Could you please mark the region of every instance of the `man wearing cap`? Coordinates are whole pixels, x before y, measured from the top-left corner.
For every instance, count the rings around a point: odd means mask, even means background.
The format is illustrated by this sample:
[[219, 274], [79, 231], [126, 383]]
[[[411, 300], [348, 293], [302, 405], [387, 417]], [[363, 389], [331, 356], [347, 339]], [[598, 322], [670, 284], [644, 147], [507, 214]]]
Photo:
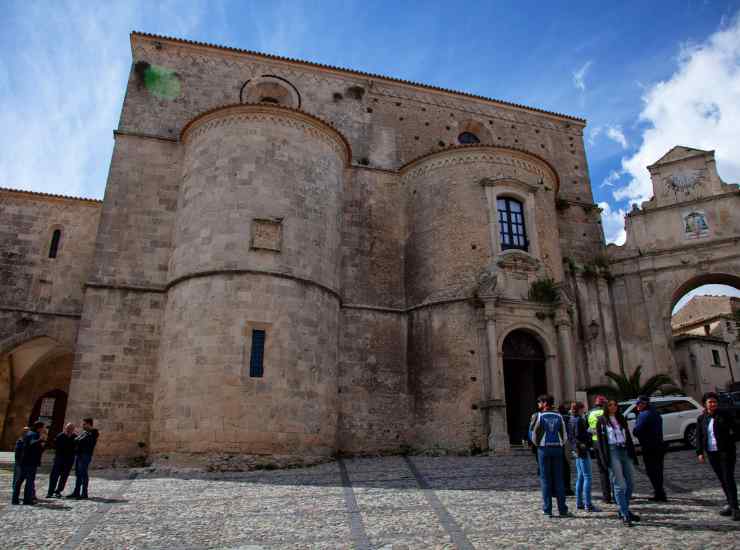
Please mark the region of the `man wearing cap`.
[[667, 498], [664, 490], [663, 479], [665, 448], [663, 437], [663, 431], [662, 418], [651, 404], [648, 396], [640, 395], [636, 405], [638, 414], [633, 432], [640, 442], [646, 472], [651, 482], [654, 492], [653, 501], [660, 502], [666, 502]]
[[594, 399], [594, 407], [588, 415], [588, 422], [589, 430], [592, 435], [593, 444], [592, 453], [592, 458], [595, 457], [600, 474], [600, 479], [602, 491], [602, 498], [605, 503], [612, 503], [612, 491], [608, 467], [604, 464], [600, 455], [593, 450], [598, 447], [597, 428], [598, 418], [603, 415], [604, 411], [603, 407], [607, 401], [606, 397], [602, 395], [597, 395]]

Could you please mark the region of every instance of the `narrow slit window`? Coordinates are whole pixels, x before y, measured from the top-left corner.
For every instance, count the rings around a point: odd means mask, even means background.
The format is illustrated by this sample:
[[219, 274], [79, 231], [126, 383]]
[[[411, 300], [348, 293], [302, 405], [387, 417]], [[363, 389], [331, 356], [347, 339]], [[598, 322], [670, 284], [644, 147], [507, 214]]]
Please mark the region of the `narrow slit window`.
[[56, 258], [58, 253], [59, 246], [61, 237], [61, 230], [55, 229], [53, 233], [49, 250], [49, 258]]
[[720, 353], [716, 350], [712, 350], [713, 364], [716, 366], [721, 366]]
[[252, 330], [252, 338], [250, 360], [250, 377], [263, 377], [264, 371], [264, 351], [266, 335], [266, 331], [262, 330]]
[[497, 202], [498, 219], [499, 225], [502, 250], [513, 249], [528, 250], [528, 243], [524, 219], [524, 211], [522, 203], [514, 199], [506, 198], [499, 198]]

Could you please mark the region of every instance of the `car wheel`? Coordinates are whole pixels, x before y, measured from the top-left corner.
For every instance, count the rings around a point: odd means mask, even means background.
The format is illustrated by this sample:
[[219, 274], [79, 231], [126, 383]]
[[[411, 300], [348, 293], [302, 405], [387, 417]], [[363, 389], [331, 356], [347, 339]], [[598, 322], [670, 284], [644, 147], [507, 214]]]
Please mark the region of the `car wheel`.
[[697, 428], [696, 424], [692, 424], [686, 428], [684, 436], [684, 440], [687, 446], [692, 448], [696, 448], [696, 432]]

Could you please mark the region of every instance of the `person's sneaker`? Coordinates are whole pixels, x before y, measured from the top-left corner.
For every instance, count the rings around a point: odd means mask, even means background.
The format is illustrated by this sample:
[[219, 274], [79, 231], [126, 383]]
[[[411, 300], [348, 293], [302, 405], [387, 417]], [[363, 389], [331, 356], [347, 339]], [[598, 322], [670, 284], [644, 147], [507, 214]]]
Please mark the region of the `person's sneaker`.
[[56, 492], [52, 495], [56, 498], [62, 498], [62, 496], [61, 492]]
[[88, 499], [88, 495], [80, 495], [82, 496], [78, 497], [80, 500], [84, 500]]
[[25, 501], [25, 499], [22, 503], [23, 505], [27, 505], [31, 506], [35, 505], [35, 502], [33, 500], [29, 501]]
[[622, 521], [624, 526], [631, 527], [633, 527], [633, 524], [631, 520], [623, 518]]
[[584, 510], [585, 508], [585, 506], [581, 504], [577, 504], [576, 507], [577, 510]]
[[728, 506], [724, 506], [719, 513], [720, 516], [724, 516], [727, 517], [732, 516], [732, 509]]
[[735, 521], [740, 521], [740, 510], [733, 510], [732, 515], [732, 519]]
[[47, 499], [50, 499], [54, 497], [54, 494], [52, 493], [48, 493], [46, 496]]
[[650, 498], [649, 500], [653, 502], [660, 503], [664, 503], [668, 501], [667, 497], [664, 495], [662, 496], [655, 496]]
[[635, 522], [639, 522], [641, 518], [636, 514], [635, 514], [630, 511], [628, 513], [630, 521]]
[[593, 505], [586, 507], [586, 511], [592, 513], [597, 513], [601, 512], [601, 509]]
[[566, 512], [559, 513], [559, 517], [562, 518], [570, 518], [577, 517], [573, 513], [569, 511], [564, 511]]
[[13, 505], [21, 505], [20, 500], [12, 500], [11, 503]]
[[78, 499], [80, 498], [79, 495], [73, 493], [67, 495], [63, 498], [70, 499]]

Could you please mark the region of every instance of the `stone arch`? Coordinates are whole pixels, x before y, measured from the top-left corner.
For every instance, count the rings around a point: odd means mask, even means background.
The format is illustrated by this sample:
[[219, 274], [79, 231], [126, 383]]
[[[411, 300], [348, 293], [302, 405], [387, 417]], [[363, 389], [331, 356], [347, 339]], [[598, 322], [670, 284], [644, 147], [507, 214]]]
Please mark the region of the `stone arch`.
[[[71, 346], [44, 334], [25, 340], [9, 348], [8, 341], [17, 341], [18, 337], [4, 340], [0, 357], [0, 442], [0, 447], [9, 450], [20, 433], [22, 427], [30, 421], [35, 407], [39, 404], [40, 398], [53, 392], [57, 395], [64, 394], [64, 408], [69, 390], [74, 353]], [[57, 424], [63, 421], [64, 410], [57, 413]]]
[[493, 143], [492, 135], [490, 131], [483, 122], [475, 119], [469, 119], [460, 121], [457, 127], [457, 136], [456, 143], [462, 143], [459, 139], [461, 135], [468, 133], [476, 136], [479, 141], [479, 144], [486, 145], [492, 145]]
[[530, 322], [522, 321], [508, 326], [500, 335], [497, 344], [498, 353], [502, 355], [504, 339], [515, 331], [523, 331], [528, 333], [535, 338], [542, 347], [544, 353], [546, 358], [555, 356], [557, 348], [555, 342], [536, 325]]
[[297, 88], [288, 80], [275, 75], [262, 75], [262, 76], [246, 81], [240, 91], [240, 103], [257, 103], [261, 102], [272, 103], [299, 109], [301, 108], [302, 98]]
[[672, 293], [670, 303], [667, 312], [667, 316], [670, 320], [672, 310], [681, 297], [693, 290], [701, 286], [711, 284], [720, 284], [734, 287], [740, 290], [740, 276], [732, 274], [719, 272], [703, 273], [691, 277], [674, 289]]

